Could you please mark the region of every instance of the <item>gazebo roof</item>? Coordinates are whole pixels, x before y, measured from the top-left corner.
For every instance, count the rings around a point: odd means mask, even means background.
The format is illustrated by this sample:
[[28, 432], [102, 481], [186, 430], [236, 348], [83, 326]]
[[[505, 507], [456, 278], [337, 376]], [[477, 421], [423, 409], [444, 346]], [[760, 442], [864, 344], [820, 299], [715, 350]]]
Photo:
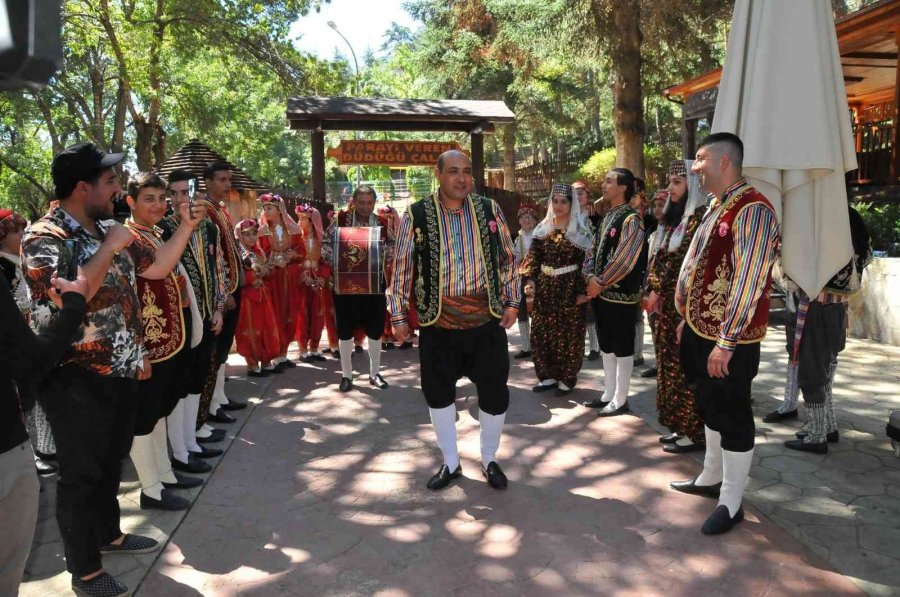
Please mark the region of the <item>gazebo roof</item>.
[[173, 154], [162, 164], [155, 171], [162, 175], [167, 175], [177, 169], [184, 169], [197, 176], [200, 190], [205, 190], [205, 182], [203, 178], [203, 170], [211, 161], [222, 161], [227, 164], [232, 172], [232, 186], [237, 189], [261, 192], [269, 190], [267, 186], [257, 182], [250, 177], [242, 170], [227, 160], [198, 139], [192, 139]]
[[444, 131], [493, 133], [495, 123], [513, 123], [516, 117], [502, 101], [474, 100], [438, 100], [330, 97], [291, 97], [288, 101], [286, 114], [292, 129], [307, 130], [339, 130]]

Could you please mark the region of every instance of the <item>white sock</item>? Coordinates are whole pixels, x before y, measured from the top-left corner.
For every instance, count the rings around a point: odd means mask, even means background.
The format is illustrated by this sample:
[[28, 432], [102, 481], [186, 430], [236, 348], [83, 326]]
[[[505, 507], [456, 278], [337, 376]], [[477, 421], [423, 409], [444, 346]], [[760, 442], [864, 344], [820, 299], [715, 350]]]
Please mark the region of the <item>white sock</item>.
[[526, 319], [518, 321], [518, 328], [520, 333], [522, 350], [526, 352], [531, 352], [530, 331], [530, 321]]
[[558, 387], [560, 390], [567, 391], [572, 389], [562, 382], [559, 382]]
[[705, 426], [704, 428], [706, 449], [705, 453], [703, 470], [694, 483], [700, 486], [709, 486], [719, 484], [723, 479], [723, 465], [721, 445], [721, 434]]
[[218, 410], [221, 406], [216, 400], [214, 395], [212, 400], [210, 402], [209, 408], [208, 410], [210, 415], [215, 415]]
[[277, 365], [287, 360], [285, 356], [280, 356], [273, 359], [272, 362], [273, 365]]
[[615, 408], [623, 407], [626, 403], [630, 386], [631, 377], [634, 365], [633, 356], [616, 357], [616, 387], [614, 397]]
[[353, 379], [352, 368], [352, 353], [354, 349], [353, 339], [348, 340], [339, 340], [340, 360], [341, 363], [342, 377]]
[[686, 436], [679, 436], [675, 443], [676, 444], [680, 446], [690, 446], [694, 444], [695, 443]]
[[[223, 364], [218, 367], [216, 382], [214, 390], [212, 403], [217, 403], [220, 405], [228, 404], [229, 401], [224, 391], [225, 383], [225, 364]], [[214, 414], [213, 407], [211, 403], [211, 410], [210, 414]]]
[[368, 349], [370, 364], [370, 370], [369, 374], [370, 378], [374, 378], [380, 371], [380, 363], [382, 347], [380, 341], [369, 339], [368, 345]]
[[496, 453], [499, 448], [503, 427], [505, 420], [505, 412], [499, 415], [491, 415], [479, 409], [480, 435], [480, 440], [482, 460], [483, 466], [486, 468], [489, 463], [496, 460]]
[[165, 418], [158, 419], [158, 421], [151, 435], [153, 443], [154, 456], [159, 480], [164, 483], [174, 483], [178, 480], [173, 473], [169, 456], [167, 442], [167, 423]]
[[743, 492], [752, 463], [753, 449], [745, 452], [733, 452], [722, 449], [723, 461], [723, 482], [720, 492], [719, 505], [725, 505], [733, 518], [741, 505]]
[[142, 487], [142, 492], [154, 499], [160, 500], [162, 487], [156, 467], [156, 461], [154, 453], [152, 434], [148, 434], [134, 437], [130, 454], [131, 459], [134, 464], [140, 482]]
[[605, 390], [601, 400], [607, 402], [612, 402], [616, 392], [616, 381], [617, 363], [615, 354], [611, 353], [601, 353], [602, 357], [604, 372], [604, 380]]
[[546, 386], [550, 386], [554, 384], [558, 383], [556, 379], [552, 378], [548, 378], [540, 382], [540, 385]]
[[199, 452], [202, 450], [196, 441], [196, 427], [197, 415], [199, 410], [200, 394], [188, 394], [185, 399], [186, 403], [184, 414], [183, 426], [184, 440], [185, 446], [188, 451]]
[[430, 417], [437, 437], [437, 443], [442, 453], [445, 465], [449, 468], [451, 472], [455, 471], [459, 465], [459, 458], [457, 446], [456, 411], [455, 403], [442, 409], [429, 408]]
[[195, 437], [203, 439], [210, 437], [212, 434], [211, 427], [210, 429], [205, 423], [200, 429], [195, 432]]
[[168, 434], [172, 449], [172, 457], [185, 464], [188, 462], [189, 455], [184, 440], [184, 425], [183, 421], [185, 416], [186, 404], [187, 398], [182, 398], [178, 403], [173, 411], [168, 418]]

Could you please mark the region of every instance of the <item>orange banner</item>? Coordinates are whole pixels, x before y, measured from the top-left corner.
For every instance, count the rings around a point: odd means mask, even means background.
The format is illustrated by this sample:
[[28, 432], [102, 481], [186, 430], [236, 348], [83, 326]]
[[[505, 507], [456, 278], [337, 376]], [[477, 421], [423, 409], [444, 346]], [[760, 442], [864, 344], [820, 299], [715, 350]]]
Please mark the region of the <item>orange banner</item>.
[[439, 155], [445, 151], [454, 150], [464, 151], [457, 142], [389, 141], [365, 141], [343, 140], [338, 147], [327, 149], [327, 156], [337, 159], [340, 164], [353, 164], [399, 166], [434, 166]]

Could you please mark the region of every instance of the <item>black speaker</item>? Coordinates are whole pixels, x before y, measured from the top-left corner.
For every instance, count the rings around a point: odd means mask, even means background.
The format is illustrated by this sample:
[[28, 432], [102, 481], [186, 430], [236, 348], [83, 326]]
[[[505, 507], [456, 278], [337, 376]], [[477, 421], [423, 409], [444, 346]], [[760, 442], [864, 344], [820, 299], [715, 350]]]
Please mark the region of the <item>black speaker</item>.
[[61, 21], [61, 0], [0, 0], [0, 89], [39, 88], [45, 85], [58, 69], [62, 60]]

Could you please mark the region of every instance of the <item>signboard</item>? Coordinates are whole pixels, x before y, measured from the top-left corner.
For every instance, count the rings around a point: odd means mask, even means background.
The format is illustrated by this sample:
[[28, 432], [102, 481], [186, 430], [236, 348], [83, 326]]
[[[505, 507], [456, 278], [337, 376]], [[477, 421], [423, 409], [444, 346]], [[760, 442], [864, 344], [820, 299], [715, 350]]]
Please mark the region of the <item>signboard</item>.
[[463, 151], [459, 144], [455, 142], [392, 141], [343, 140], [338, 147], [327, 149], [327, 156], [338, 160], [339, 164], [351, 164], [397, 166], [434, 166], [440, 154], [446, 151], [453, 150]]

